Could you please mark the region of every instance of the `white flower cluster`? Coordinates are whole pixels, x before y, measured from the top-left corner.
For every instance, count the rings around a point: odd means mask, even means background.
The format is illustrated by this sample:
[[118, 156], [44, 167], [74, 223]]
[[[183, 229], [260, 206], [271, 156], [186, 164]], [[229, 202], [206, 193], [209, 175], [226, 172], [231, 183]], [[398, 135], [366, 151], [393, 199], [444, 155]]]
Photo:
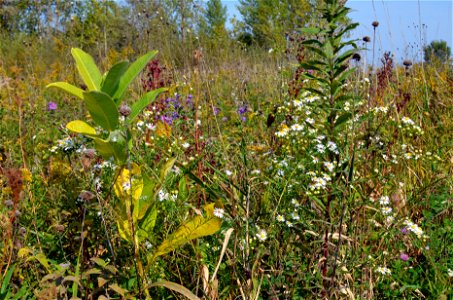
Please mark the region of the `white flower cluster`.
[[389, 269], [386, 267], [379, 267], [376, 269], [376, 273], [377, 272], [383, 275], [391, 275], [391, 273], [390, 269]]
[[421, 135], [424, 133], [420, 126], [416, 125], [414, 121], [411, 119], [407, 117], [402, 117], [401, 121], [403, 125], [403, 130], [409, 134], [409, 136], [413, 136], [414, 134], [417, 136]]
[[407, 219], [403, 221], [406, 226], [407, 230], [411, 231], [413, 233], [419, 238], [428, 238], [428, 236], [424, 234], [423, 230], [416, 224], [411, 221], [412, 220]]

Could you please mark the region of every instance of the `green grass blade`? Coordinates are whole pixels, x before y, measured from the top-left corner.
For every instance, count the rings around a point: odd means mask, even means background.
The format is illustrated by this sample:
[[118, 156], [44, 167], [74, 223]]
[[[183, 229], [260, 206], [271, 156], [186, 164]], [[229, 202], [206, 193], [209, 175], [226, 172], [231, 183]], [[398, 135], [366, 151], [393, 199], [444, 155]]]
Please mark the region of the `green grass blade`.
[[3, 279], [3, 281], [1, 287], [0, 294], [5, 294], [6, 291], [9, 286], [11, 278], [15, 268], [15, 266], [12, 266], [8, 271]]
[[78, 48], [72, 48], [71, 53], [76, 62], [76, 65], [80, 75], [90, 91], [96, 90], [100, 90], [100, 85], [102, 78], [101, 74], [94, 61], [92, 57], [88, 54], [82, 50]]

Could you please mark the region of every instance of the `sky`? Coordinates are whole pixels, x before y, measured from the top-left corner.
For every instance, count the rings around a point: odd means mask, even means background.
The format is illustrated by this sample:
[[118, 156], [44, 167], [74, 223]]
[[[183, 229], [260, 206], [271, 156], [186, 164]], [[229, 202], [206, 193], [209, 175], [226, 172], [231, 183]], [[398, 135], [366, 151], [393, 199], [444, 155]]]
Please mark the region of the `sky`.
[[[364, 36], [369, 36], [373, 39], [373, 26], [370, 24], [374, 21], [378, 21], [379, 25], [376, 30], [376, 64], [385, 51], [391, 51], [397, 61], [401, 62], [405, 59], [409, 59], [413, 61], [420, 61], [423, 57], [423, 45], [429, 44], [432, 40], [442, 40], [446, 41], [450, 48], [453, 49], [453, 0], [348, 0], [346, 6], [351, 8], [350, 18], [355, 22], [359, 22], [360, 26], [353, 32], [353, 38], [361, 38]], [[223, 4], [227, 7], [229, 19], [235, 16], [240, 20], [240, 15], [236, 7], [240, 2], [236, 0], [222, 0]], [[371, 64], [371, 51], [368, 51], [367, 58]], [[370, 43], [369, 48], [373, 47]]]

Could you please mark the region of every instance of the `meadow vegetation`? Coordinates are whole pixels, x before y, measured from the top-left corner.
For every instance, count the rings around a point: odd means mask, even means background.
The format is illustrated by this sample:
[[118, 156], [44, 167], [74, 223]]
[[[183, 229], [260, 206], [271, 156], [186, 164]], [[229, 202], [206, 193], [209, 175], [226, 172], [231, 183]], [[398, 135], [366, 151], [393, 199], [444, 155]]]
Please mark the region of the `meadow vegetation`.
[[386, 53], [373, 68], [360, 59], [373, 49], [371, 38], [351, 39], [351, 31], [358, 25], [347, 18], [349, 10], [341, 0], [299, 1], [296, 10], [292, 1], [284, 1], [271, 15], [266, 1], [241, 1], [245, 22], [234, 21], [232, 29], [225, 28], [225, 10], [219, 1], [212, 0], [205, 4], [195, 1], [129, 1], [122, 6], [114, 2], [87, 1], [19, 1], [20, 5], [1, 4], [0, 87], [0, 299], [452, 299], [453, 271], [453, 145], [453, 74], [449, 48], [440, 41], [425, 47], [425, 61], [395, 62], [391, 53]]

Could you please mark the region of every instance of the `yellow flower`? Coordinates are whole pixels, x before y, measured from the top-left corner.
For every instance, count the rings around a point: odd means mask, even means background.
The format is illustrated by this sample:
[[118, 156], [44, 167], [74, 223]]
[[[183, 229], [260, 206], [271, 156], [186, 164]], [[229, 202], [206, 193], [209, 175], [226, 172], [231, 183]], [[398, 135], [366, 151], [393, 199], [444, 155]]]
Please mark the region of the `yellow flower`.
[[23, 179], [24, 181], [31, 182], [32, 180], [32, 175], [30, 171], [26, 168], [22, 168], [21, 171], [22, 171]]

